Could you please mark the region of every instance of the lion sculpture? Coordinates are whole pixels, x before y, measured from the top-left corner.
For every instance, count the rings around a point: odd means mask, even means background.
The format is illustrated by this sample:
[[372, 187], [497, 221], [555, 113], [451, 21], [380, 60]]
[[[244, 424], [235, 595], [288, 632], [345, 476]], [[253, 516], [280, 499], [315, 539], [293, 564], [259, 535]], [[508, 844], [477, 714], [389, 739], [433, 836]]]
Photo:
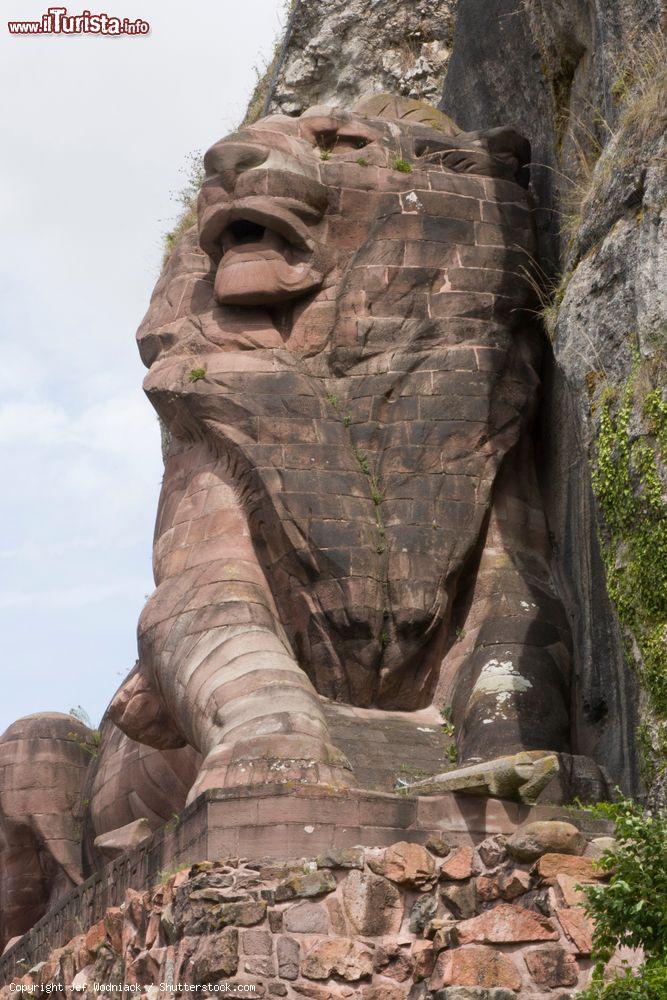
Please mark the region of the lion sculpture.
[[[533, 434], [543, 342], [525, 275], [536, 249], [528, 190], [529, 143], [510, 127], [463, 134], [446, 116], [419, 103], [376, 94], [352, 111], [314, 106], [297, 119], [276, 114], [243, 128], [208, 150], [198, 208], [198, 234], [190, 230], [168, 260], [138, 334], [147, 394], [167, 431], [168, 445], [154, 540], [155, 591], [143, 611], [138, 629], [139, 663], [111, 703], [93, 776], [88, 775], [87, 829], [92, 837], [147, 815], [153, 827], [207, 789], [293, 781], [344, 788], [356, 782], [349, 760], [333, 743], [322, 708], [325, 701], [405, 713], [430, 705], [451, 705], [460, 765], [473, 765], [529, 751], [568, 752], [571, 642], [567, 618], [551, 578], [549, 537], [536, 479]], [[48, 836], [38, 834], [31, 805], [2, 799], [5, 821], [29, 830], [34, 857], [50, 853]], [[82, 792], [80, 758], [60, 772], [71, 793]], [[3, 931], [6, 940], [29, 923], [9, 916]], [[0, 766], [11, 772], [6, 735], [0, 743]], [[4, 846], [4, 872], [13, 864], [11, 847]], [[42, 910], [54, 896], [42, 893]]]

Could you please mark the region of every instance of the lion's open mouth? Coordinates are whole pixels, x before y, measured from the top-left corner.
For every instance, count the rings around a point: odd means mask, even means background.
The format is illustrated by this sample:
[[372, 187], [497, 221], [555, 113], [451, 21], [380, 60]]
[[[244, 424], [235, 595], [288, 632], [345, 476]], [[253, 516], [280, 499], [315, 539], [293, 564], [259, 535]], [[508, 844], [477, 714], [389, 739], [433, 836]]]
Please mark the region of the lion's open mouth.
[[238, 202], [214, 207], [202, 221], [200, 241], [202, 247], [218, 265], [215, 283], [215, 298], [222, 304], [251, 306], [278, 303], [304, 295], [320, 285], [323, 276], [312, 267], [313, 242], [304, 216], [311, 215], [309, 221], [316, 221], [311, 210], [289, 199], [274, 199], [251, 197]]

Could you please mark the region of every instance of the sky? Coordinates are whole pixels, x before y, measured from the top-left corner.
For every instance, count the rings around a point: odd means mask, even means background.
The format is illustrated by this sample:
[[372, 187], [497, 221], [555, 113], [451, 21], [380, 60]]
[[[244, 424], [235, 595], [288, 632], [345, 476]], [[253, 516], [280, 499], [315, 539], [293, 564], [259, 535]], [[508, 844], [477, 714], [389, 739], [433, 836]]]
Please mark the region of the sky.
[[[49, 5], [35, 0], [2, 0], [0, 47], [0, 305], [0, 734], [16, 718], [38, 711], [65, 711], [80, 705], [95, 724], [136, 657], [136, 623], [146, 596], [152, 591], [151, 542], [162, 468], [157, 420], [140, 387], [144, 373], [133, 339], [160, 271], [163, 236], [179, 212], [175, 196], [185, 183], [192, 158], [239, 124], [256, 78], [255, 67], [264, 68], [282, 24], [283, 0], [112, 0], [100, 6], [107, 14], [149, 21], [150, 34], [121, 38], [86, 35], [19, 37], [7, 34], [6, 20], [39, 19]], [[100, 9], [89, 1], [68, 7], [69, 13]]]

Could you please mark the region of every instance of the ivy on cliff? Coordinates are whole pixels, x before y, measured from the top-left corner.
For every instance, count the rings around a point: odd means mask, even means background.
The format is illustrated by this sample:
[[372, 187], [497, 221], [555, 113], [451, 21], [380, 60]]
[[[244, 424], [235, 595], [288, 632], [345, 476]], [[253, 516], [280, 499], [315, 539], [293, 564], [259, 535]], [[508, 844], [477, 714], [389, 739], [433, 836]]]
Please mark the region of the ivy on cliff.
[[[598, 403], [600, 419], [592, 481], [595, 494], [603, 516], [602, 552], [606, 570], [608, 592], [615, 605], [630, 653], [640, 662], [640, 678], [657, 721], [664, 722], [667, 718], [667, 507], [658, 463], [667, 459], [667, 405], [657, 388], [644, 397], [641, 412], [649, 433], [637, 434], [631, 433], [631, 423], [638, 406], [636, 385], [639, 365], [636, 359], [616, 408], [614, 392], [609, 388], [603, 390]], [[663, 736], [657, 757], [667, 749], [665, 727], [661, 726]]]

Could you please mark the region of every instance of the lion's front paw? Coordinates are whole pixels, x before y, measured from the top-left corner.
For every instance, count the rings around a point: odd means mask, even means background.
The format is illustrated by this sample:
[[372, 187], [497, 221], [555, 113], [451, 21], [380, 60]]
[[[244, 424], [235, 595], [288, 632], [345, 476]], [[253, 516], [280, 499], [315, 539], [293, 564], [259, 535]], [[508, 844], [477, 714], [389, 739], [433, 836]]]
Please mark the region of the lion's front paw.
[[188, 797], [188, 804], [208, 789], [253, 786], [282, 785], [292, 787], [299, 785], [324, 785], [335, 788], [345, 788], [354, 784], [351, 765], [345, 756], [332, 745], [312, 737], [292, 735], [265, 737], [216, 747], [205, 757]]

